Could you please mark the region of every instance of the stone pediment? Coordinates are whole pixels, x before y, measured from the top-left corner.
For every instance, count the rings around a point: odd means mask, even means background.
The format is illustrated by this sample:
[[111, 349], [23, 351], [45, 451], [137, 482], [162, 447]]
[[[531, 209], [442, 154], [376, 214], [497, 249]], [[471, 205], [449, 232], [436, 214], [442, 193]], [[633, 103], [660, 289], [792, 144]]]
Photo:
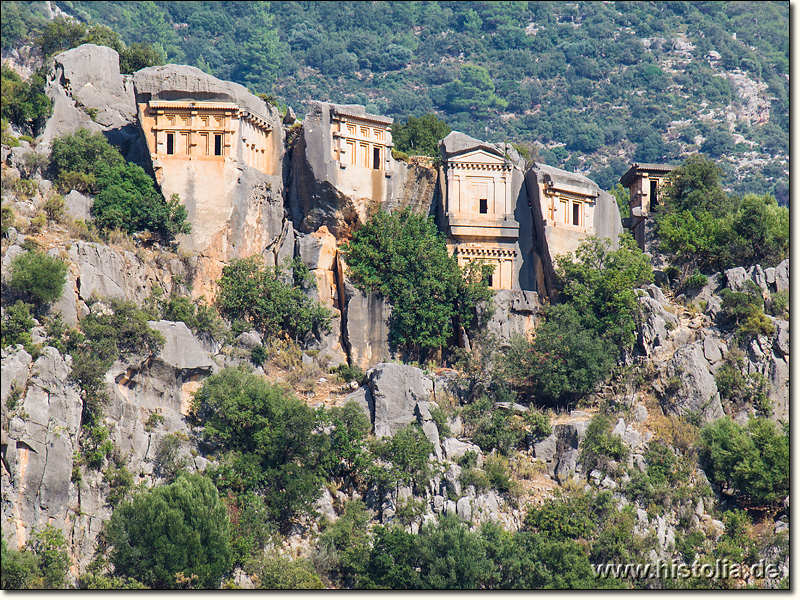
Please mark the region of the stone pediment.
[[448, 162], [452, 163], [471, 164], [480, 164], [501, 166], [506, 164], [505, 158], [494, 153], [491, 153], [483, 149], [477, 149], [464, 152], [460, 154], [448, 157]]

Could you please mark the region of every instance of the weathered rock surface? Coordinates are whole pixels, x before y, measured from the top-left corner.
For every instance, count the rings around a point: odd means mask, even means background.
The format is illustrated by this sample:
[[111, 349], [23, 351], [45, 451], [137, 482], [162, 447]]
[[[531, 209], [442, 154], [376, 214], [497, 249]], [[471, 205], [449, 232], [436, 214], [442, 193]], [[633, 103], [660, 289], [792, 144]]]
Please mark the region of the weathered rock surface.
[[[81, 128], [103, 132], [112, 143], [120, 147], [123, 154], [129, 160], [142, 164], [148, 159], [143, 137], [136, 121], [136, 106], [131, 82], [119, 73], [119, 54], [111, 48], [88, 43], [59, 54], [54, 59], [54, 66], [47, 81], [45, 92], [53, 101], [53, 111], [41, 138], [45, 144], [50, 144], [53, 139]], [[90, 117], [87, 111], [94, 112], [94, 118]]]
[[373, 293], [365, 294], [353, 286], [349, 281], [345, 281], [344, 289], [345, 293], [344, 324], [342, 330], [343, 345], [347, 350], [350, 360], [350, 364], [356, 365], [363, 369], [367, 369], [380, 362], [388, 360], [393, 357], [389, 342], [389, 328], [388, 323], [391, 311], [390, 305], [381, 297]]
[[415, 410], [418, 401], [428, 401], [434, 389], [431, 380], [425, 376], [421, 370], [415, 367], [391, 363], [380, 363], [368, 372], [369, 388], [374, 404], [374, 430], [377, 438], [390, 436], [403, 427], [416, 421]]
[[91, 217], [91, 208], [93, 203], [92, 199], [82, 194], [76, 190], [73, 190], [64, 196], [66, 214], [71, 218], [75, 220], [89, 221]]
[[[31, 367], [31, 374], [24, 397], [11, 415], [3, 451], [4, 470], [2, 476], [3, 493], [2, 512], [3, 533], [12, 548], [21, 547], [29, 538], [33, 528], [50, 523], [62, 530], [67, 539], [71, 539], [78, 498], [77, 490], [71, 481], [73, 464], [73, 455], [77, 442], [82, 406], [78, 388], [69, 379], [71, 358], [62, 356], [55, 348], [47, 347]], [[7, 360], [18, 364], [17, 377], [21, 379], [25, 356], [18, 352], [3, 360], [3, 380], [6, 374]]]
[[724, 416], [716, 384], [703, 351], [704, 341], [698, 341], [678, 349], [668, 363], [665, 370], [665, 384], [661, 396], [662, 405], [667, 413], [682, 416], [690, 414], [700, 415], [703, 423], [707, 423]]
[[495, 308], [494, 312], [486, 324], [486, 329], [495, 335], [501, 344], [508, 344], [514, 335], [530, 337], [541, 316], [541, 306], [536, 292], [519, 290], [498, 290], [494, 295], [493, 303]]

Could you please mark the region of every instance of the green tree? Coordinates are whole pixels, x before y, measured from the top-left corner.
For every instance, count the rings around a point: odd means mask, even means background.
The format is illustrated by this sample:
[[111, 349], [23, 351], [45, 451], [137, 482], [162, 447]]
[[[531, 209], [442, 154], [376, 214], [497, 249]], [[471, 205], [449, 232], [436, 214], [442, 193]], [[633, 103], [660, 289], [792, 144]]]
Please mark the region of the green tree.
[[451, 130], [449, 126], [432, 114], [427, 114], [420, 117], [410, 117], [405, 125], [399, 122], [392, 124], [392, 140], [395, 145], [395, 150], [411, 155], [422, 155], [434, 157], [439, 157], [438, 142], [449, 134]]
[[301, 264], [292, 264], [294, 280], [290, 285], [284, 266], [267, 267], [262, 257], [255, 255], [247, 258], [234, 261], [223, 269], [221, 278], [218, 282], [220, 290], [216, 300], [222, 314], [234, 319], [246, 319], [268, 336], [276, 336], [282, 331], [296, 339], [304, 338], [313, 331], [329, 330], [330, 326], [330, 314], [325, 307], [311, 300], [300, 287], [307, 281], [307, 271]]
[[616, 361], [617, 349], [610, 340], [599, 337], [594, 331], [583, 326], [580, 313], [571, 303], [546, 307], [544, 321], [537, 330], [535, 339], [531, 342], [519, 335], [512, 338], [511, 344], [505, 355], [504, 373], [515, 388], [545, 405], [566, 405], [593, 391], [597, 384], [608, 376]]
[[557, 257], [557, 269], [564, 286], [558, 299], [573, 305], [579, 314], [582, 322], [586, 328], [595, 331], [599, 336], [609, 338], [621, 349], [630, 348], [635, 341], [636, 319], [638, 308], [637, 296], [635, 288], [653, 281], [652, 267], [647, 256], [639, 250], [632, 238], [626, 235], [620, 238], [618, 249], [614, 250], [609, 240], [590, 237], [582, 241], [575, 252]]
[[358, 288], [365, 292], [376, 292], [391, 302], [390, 335], [393, 342], [422, 359], [429, 352], [446, 345], [452, 336], [454, 320], [467, 327], [471, 324], [477, 303], [492, 298], [485, 278], [477, 273], [480, 268], [488, 276], [487, 265], [460, 269], [456, 259], [448, 254], [444, 237], [431, 220], [405, 209], [399, 212], [387, 213], [379, 210], [353, 236], [351, 240], [340, 248], [350, 269], [350, 278]]
[[172, 484], [137, 493], [133, 499], [118, 506], [103, 532], [104, 541], [110, 546], [110, 557], [116, 576], [131, 577], [153, 588], [174, 589], [180, 587], [177, 576], [181, 574], [188, 578], [196, 575], [196, 588], [216, 588], [231, 565], [231, 555], [229, 535], [229, 522], [225, 506], [212, 482], [206, 477], [195, 474], [181, 476]]
[[263, 496], [271, 518], [286, 531], [297, 514], [310, 514], [313, 510], [313, 504], [319, 496], [322, 480], [319, 474], [321, 454], [326, 447], [324, 435], [317, 433], [318, 422], [315, 413], [302, 401], [241, 368], [227, 368], [206, 379], [194, 397], [192, 407], [199, 421], [204, 424], [206, 438], [221, 446], [224, 453], [222, 464], [213, 472], [219, 487], [237, 492], [254, 491]]
[[429, 442], [421, 428], [416, 424], [405, 426], [376, 448], [376, 453], [385, 460], [390, 462], [389, 476], [392, 482], [396, 484], [412, 485], [421, 490], [430, 480], [431, 475], [429, 456], [433, 451], [433, 445]]
[[0, 77], [2, 84], [2, 102], [0, 102], [0, 114], [3, 120], [9, 121], [26, 129], [34, 135], [38, 135], [52, 111], [52, 102], [43, 91], [46, 80], [46, 73], [40, 70], [31, 75], [27, 81], [22, 81], [21, 77], [8, 66], [3, 65]]
[[2, 554], [0, 562], [1, 582], [0, 587], [5, 590], [30, 589], [35, 589], [41, 578], [41, 574], [38, 557], [29, 551], [23, 550], [8, 550], [6, 540], [3, 536], [0, 540]]
[[68, 265], [62, 260], [37, 251], [30, 251], [15, 257], [11, 263], [11, 278], [9, 282], [10, 287], [34, 303], [40, 311], [44, 306], [57, 300], [63, 292]]
[[763, 418], [751, 419], [746, 426], [739, 425], [726, 417], [706, 426], [701, 432], [702, 451], [701, 456], [711, 481], [721, 486], [723, 492], [732, 495], [743, 507], [775, 505], [783, 500], [789, 492], [789, 445], [788, 426], [783, 431], [771, 420]]
[[27, 352], [32, 353], [33, 350], [30, 330], [36, 325], [31, 314], [32, 305], [22, 301], [18, 301], [6, 308], [2, 321], [2, 342], [0, 345], [4, 348], [21, 344], [25, 348]]

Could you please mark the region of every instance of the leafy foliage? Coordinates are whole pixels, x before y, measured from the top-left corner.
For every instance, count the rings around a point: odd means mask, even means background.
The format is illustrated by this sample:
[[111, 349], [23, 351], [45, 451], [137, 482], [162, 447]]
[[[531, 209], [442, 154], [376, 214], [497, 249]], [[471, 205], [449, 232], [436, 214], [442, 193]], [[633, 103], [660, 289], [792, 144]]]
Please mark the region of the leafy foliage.
[[396, 485], [411, 485], [421, 490], [428, 483], [432, 475], [428, 457], [433, 451], [433, 445], [429, 442], [421, 428], [416, 423], [405, 427], [396, 432], [393, 436], [376, 447], [375, 452], [378, 456], [391, 463], [387, 473], [390, 481]]
[[216, 301], [222, 314], [233, 319], [247, 319], [267, 336], [276, 336], [282, 331], [296, 339], [304, 338], [313, 331], [327, 330], [330, 326], [330, 313], [321, 305], [313, 301], [303, 292], [304, 274], [302, 265], [294, 264], [294, 282], [289, 284], [285, 266], [267, 267], [260, 256], [256, 255], [247, 258], [236, 260], [224, 268], [219, 282], [220, 290]]
[[66, 550], [67, 546], [66, 541], [61, 531], [49, 524], [33, 532], [23, 551], [8, 550], [5, 539], [2, 540], [2, 589], [63, 589], [67, 587], [67, 577], [70, 564], [70, 560]]
[[31, 251], [18, 255], [11, 261], [11, 277], [9, 283], [10, 287], [31, 301], [40, 309], [58, 299], [63, 291], [68, 265], [62, 260], [37, 251]]
[[6, 309], [3, 316], [2, 327], [2, 348], [21, 344], [29, 354], [34, 353], [30, 331], [35, 325], [31, 312], [33, 306], [21, 301], [17, 301]]
[[611, 433], [611, 421], [606, 415], [597, 414], [589, 423], [581, 448], [581, 462], [588, 473], [596, 468], [607, 469], [611, 460], [618, 463], [625, 460], [628, 455], [628, 448], [623, 442], [621, 437]]
[[101, 132], [92, 133], [85, 129], [80, 129], [72, 134], [67, 134], [54, 140], [51, 153], [51, 164], [57, 177], [57, 184], [63, 192], [76, 186], [79, 191], [96, 193], [92, 214], [98, 227], [102, 229], [117, 229], [130, 233], [147, 230], [159, 235], [164, 241], [171, 241], [176, 235], [189, 233], [192, 227], [186, 222], [187, 212], [175, 193], [167, 202], [156, 189], [153, 179], [139, 166], [125, 161], [119, 151], [109, 144]]
[[8, 66], [3, 65], [0, 77], [2, 81], [2, 99], [0, 111], [3, 121], [7, 121], [23, 127], [34, 135], [38, 135], [52, 111], [52, 102], [43, 91], [46, 80], [46, 71], [37, 71], [26, 81], [22, 81], [21, 77]]
[[664, 195], [664, 203], [656, 208], [655, 221], [660, 248], [681, 271], [681, 281], [695, 274], [709, 273], [737, 266], [748, 266], [758, 263], [764, 266], [775, 266], [788, 255], [788, 209], [778, 205], [774, 197], [768, 194], [761, 196], [749, 194], [741, 198], [726, 195], [720, 182], [722, 170], [717, 164], [699, 154], [687, 158], [682, 165], [673, 171]]
[[405, 209], [390, 213], [378, 211], [353, 236], [351, 240], [340, 248], [350, 269], [350, 278], [361, 291], [379, 293], [391, 303], [390, 336], [393, 342], [422, 358], [429, 352], [446, 345], [452, 336], [454, 319], [466, 327], [472, 322], [476, 303], [490, 299], [491, 294], [485, 281], [474, 268], [460, 269], [455, 258], [448, 254], [444, 238], [432, 221]]
[[726, 417], [709, 424], [701, 431], [702, 455], [710, 480], [731, 494], [744, 506], [758, 506], [774, 504], [783, 500], [789, 491], [789, 447], [788, 426], [783, 431], [770, 420], [763, 418], [751, 419], [746, 426], [739, 425]]
[[451, 130], [447, 124], [440, 120], [433, 114], [427, 114], [420, 117], [410, 117], [405, 125], [398, 123], [392, 124], [392, 140], [395, 146], [395, 150], [411, 155], [421, 155], [439, 158], [438, 142], [449, 134]]
[[759, 287], [749, 280], [750, 286], [746, 285], [743, 292], [735, 292], [729, 289], [724, 289], [719, 293], [722, 299], [721, 314], [723, 322], [734, 326], [736, 332], [743, 342], [759, 335], [772, 335], [774, 331], [774, 326], [770, 320], [764, 313], [764, 302]]
[[224, 503], [210, 479], [200, 475], [184, 475], [169, 485], [138, 493], [132, 500], [117, 507], [103, 533], [104, 541], [111, 547], [110, 556], [116, 575], [133, 578], [151, 587], [171, 589], [179, 588], [177, 574], [182, 573], [185, 577], [196, 576], [197, 588], [216, 588], [223, 575], [231, 566], [231, 557], [229, 523]]
[[310, 513], [314, 502], [320, 494], [321, 479], [318, 473], [322, 450], [326, 447], [324, 435], [315, 432], [318, 424], [314, 412], [298, 399], [241, 368], [227, 368], [205, 380], [193, 399], [193, 409], [197, 417], [205, 426], [205, 435], [223, 449], [222, 463], [213, 473], [219, 488], [229, 489], [237, 493], [251, 491], [259, 493], [264, 499], [271, 519], [285, 529], [297, 515]]

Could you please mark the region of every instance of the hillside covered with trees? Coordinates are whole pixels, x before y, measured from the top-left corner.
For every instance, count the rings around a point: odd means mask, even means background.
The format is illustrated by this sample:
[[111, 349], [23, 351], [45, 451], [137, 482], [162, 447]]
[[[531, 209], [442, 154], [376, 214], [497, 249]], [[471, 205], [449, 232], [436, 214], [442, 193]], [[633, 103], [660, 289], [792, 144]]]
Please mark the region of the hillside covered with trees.
[[[726, 186], [740, 194], [772, 192], [781, 204], [788, 203], [789, 72], [789, 2], [256, 2], [94, 2], [68, 1], [53, 4], [78, 19], [109, 26], [127, 43], [153, 44], [168, 62], [194, 65], [219, 78], [239, 82], [303, 114], [305, 101], [317, 100], [366, 105], [368, 111], [402, 120], [434, 112], [452, 128], [488, 141], [528, 143], [544, 163], [582, 172], [610, 190], [631, 161], [679, 163], [686, 155], [700, 151], [720, 161]], [[3, 10], [3, 49], [23, 41], [44, 24], [36, 3], [10, 3]]]

